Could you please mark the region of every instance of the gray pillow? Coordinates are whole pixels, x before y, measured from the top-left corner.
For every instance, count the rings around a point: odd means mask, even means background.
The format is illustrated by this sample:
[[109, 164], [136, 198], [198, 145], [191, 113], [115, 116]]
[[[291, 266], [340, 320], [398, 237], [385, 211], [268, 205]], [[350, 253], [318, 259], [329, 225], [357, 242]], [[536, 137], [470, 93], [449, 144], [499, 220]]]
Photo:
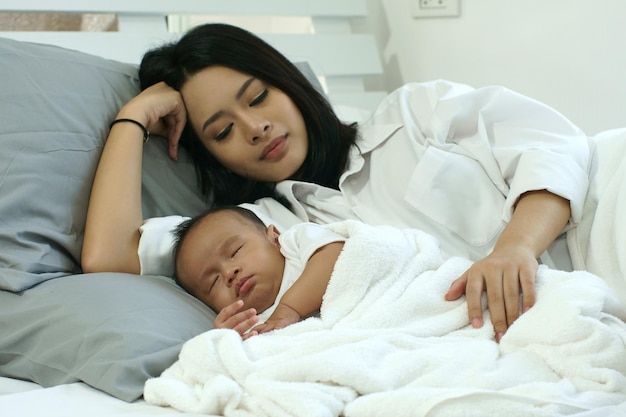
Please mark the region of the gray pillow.
[[176, 360], [183, 343], [193, 337], [211, 328], [215, 315], [203, 304], [176, 286], [170, 278], [128, 275], [117, 273], [74, 275], [47, 281], [19, 294], [0, 290], [0, 373], [5, 376], [34, 381], [44, 386], [82, 381], [125, 401], [133, 401], [141, 396], [145, 379], [157, 376]]
[[[0, 375], [35, 381], [45, 386], [82, 381], [122, 399], [130, 401], [141, 397], [144, 379], [157, 375], [174, 361], [183, 342], [211, 327], [215, 314], [174, 285], [169, 278], [141, 277], [116, 273], [80, 275], [80, 256], [87, 205], [92, 181], [110, 123], [121, 106], [138, 92], [137, 70], [134, 66], [56, 47], [15, 41], [0, 38], [0, 111], [3, 121], [0, 125], [0, 303]], [[146, 217], [171, 214], [194, 215], [203, 210], [208, 204], [197, 192], [195, 173], [189, 158], [183, 152], [176, 163], [167, 157], [165, 141], [155, 138], [144, 147], [144, 210]]]
[[[47, 279], [80, 272], [80, 253], [89, 192], [97, 164], [108, 130], [108, 125], [122, 105], [138, 92], [137, 67], [55, 47], [0, 39], [0, 106], [3, 122], [0, 126], [0, 194], [0, 248], [0, 290], [21, 291]], [[146, 215], [180, 214], [189, 215], [201, 211], [207, 204], [198, 194], [192, 165], [183, 153], [178, 164], [170, 161], [164, 151], [165, 142], [157, 139], [148, 143], [146, 150], [145, 186], [144, 190]]]
[[[145, 379], [159, 374], [174, 362], [183, 342], [211, 328], [215, 314], [164, 277], [143, 277], [113, 273], [80, 275], [80, 256], [87, 205], [92, 181], [110, 123], [121, 106], [138, 92], [137, 70], [134, 66], [56, 47], [0, 38], [0, 224], [0, 375], [33, 381], [46, 386], [81, 381], [124, 400], [131, 401], [141, 396]], [[145, 145], [142, 195], [144, 217], [174, 214], [193, 216], [204, 210], [210, 203], [198, 194], [194, 168], [183, 150], [175, 163], [168, 158], [165, 141], [155, 138]], [[299, 66], [317, 83], [307, 63]]]

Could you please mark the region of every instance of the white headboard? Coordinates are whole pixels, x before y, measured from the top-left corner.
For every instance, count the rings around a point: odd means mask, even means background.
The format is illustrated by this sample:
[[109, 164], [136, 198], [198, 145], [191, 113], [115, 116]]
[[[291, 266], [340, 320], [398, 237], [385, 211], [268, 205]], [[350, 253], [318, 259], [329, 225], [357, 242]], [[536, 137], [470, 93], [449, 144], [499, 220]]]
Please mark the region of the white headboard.
[[179, 36], [178, 30], [189, 16], [220, 16], [298, 16], [310, 18], [312, 25], [312, 33], [257, 33], [263, 38], [294, 61], [306, 60], [322, 79], [333, 104], [351, 105], [372, 110], [385, 93], [380, 91], [365, 91], [363, 81], [364, 77], [381, 74], [382, 68], [376, 43], [373, 35], [352, 33], [350, 20], [367, 17], [366, 0], [132, 0], [2, 0], [0, 12], [27, 13], [31, 12], [68, 13], [104, 13], [117, 15], [119, 32], [0, 32], [0, 36], [33, 42], [48, 43], [82, 51], [125, 62], [138, 63], [146, 50]]

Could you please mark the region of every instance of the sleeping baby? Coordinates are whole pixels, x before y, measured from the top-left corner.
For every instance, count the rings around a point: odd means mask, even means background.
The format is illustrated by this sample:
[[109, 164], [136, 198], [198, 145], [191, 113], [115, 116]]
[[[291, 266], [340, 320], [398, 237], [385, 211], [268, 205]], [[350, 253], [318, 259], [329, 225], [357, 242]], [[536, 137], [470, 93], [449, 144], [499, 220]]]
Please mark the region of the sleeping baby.
[[175, 279], [179, 285], [218, 313], [213, 328], [232, 328], [245, 338], [287, 326], [318, 312], [334, 266], [343, 247], [345, 237], [317, 224], [311, 223], [297, 224], [281, 234], [275, 225], [267, 225], [252, 211], [238, 206], [215, 207], [200, 215], [182, 223], [175, 231]]

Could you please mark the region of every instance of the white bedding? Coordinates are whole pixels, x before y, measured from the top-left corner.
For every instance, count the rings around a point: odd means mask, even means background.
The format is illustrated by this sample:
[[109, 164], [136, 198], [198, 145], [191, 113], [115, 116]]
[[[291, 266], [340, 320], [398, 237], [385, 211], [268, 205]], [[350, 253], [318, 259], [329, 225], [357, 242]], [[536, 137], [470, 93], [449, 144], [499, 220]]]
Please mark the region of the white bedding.
[[174, 409], [159, 407], [147, 404], [143, 401], [128, 403], [94, 389], [83, 383], [73, 383], [50, 388], [44, 388], [36, 384], [3, 377], [0, 377], [0, 415], [8, 417], [122, 417], [130, 416], [137, 417], [148, 416], [179, 417], [184, 416], [189, 417], [200, 416], [196, 414], [182, 413]]
[[542, 267], [538, 275], [539, 287], [537, 304], [512, 326], [498, 345], [490, 325], [475, 330], [469, 326], [465, 301], [445, 302], [442, 297], [451, 281], [468, 267], [469, 261], [457, 258], [443, 262], [435, 239], [419, 231], [367, 226], [349, 221], [332, 226], [338, 232], [350, 237], [337, 263], [322, 305], [321, 318], [312, 318], [278, 331], [244, 341], [232, 330], [212, 330], [185, 343], [179, 360], [159, 377], [148, 381], [143, 395], [149, 403], [167, 405], [184, 411], [232, 416], [330, 416], [363, 417], [389, 415], [435, 416], [500, 415], [504, 409], [507, 416], [545, 416], [584, 415], [602, 411], [602, 416], [626, 413], [626, 323], [626, 312], [602, 280], [586, 272], [564, 273]]
[[616, 291], [622, 302], [626, 306], [626, 278], [623, 273], [626, 269], [626, 217], [623, 212], [626, 205], [626, 127], [601, 132], [592, 138], [595, 145], [590, 168], [592, 174], [588, 193], [584, 209], [586, 213], [593, 213], [593, 215], [585, 215], [582, 222], [568, 234], [568, 245], [574, 249], [573, 254], [574, 268], [591, 271], [601, 276]]
[[[585, 274], [559, 275], [553, 283], [542, 288], [537, 306], [516, 323], [499, 345], [494, 342], [491, 329], [472, 330], [467, 327], [464, 302], [444, 303], [435, 295], [441, 294], [464, 263], [461, 259], [448, 264], [434, 273], [441, 260], [435, 260], [424, 268], [431, 272], [405, 288], [378, 286], [381, 297], [374, 301], [374, 290], [367, 297], [359, 300], [357, 287], [344, 288], [341, 280], [335, 279], [326, 302], [321, 319], [309, 320], [284, 330], [243, 343], [232, 332], [216, 330], [188, 342], [181, 362], [176, 363], [163, 379], [154, 380], [153, 394], [160, 397], [156, 402], [172, 403], [181, 409], [212, 409], [232, 415], [292, 415], [338, 415], [347, 403], [346, 416], [380, 415], [385, 416], [481, 416], [496, 415], [604, 417], [626, 416], [624, 324], [614, 318], [625, 313], [611, 309], [614, 300], [602, 283]], [[82, 383], [72, 383], [46, 389], [33, 383], [0, 377], [0, 415], [14, 417], [52, 417], [199, 416], [208, 414], [184, 413], [174, 408], [151, 405], [142, 400], [131, 403], [124, 402]], [[363, 120], [369, 113], [344, 106], [337, 110], [343, 120]], [[8, 2], [30, 10], [32, 4], [48, 9], [51, 3], [45, 0], [23, 1]], [[130, 44], [114, 47], [108, 41], [103, 43], [105, 52], [122, 56]], [[188, 375], [177, 374], [183, 370], [197, 371], [199, 378], [194, 390], [187, 382]], [[436, 253], [429, 240], [420, 238], [421, 247]], [[377, 281], [364, 281], [359, 288], [365, 293]], [[50, 33], [43, 38], [38, 34], [28, 39], [47, 42], [51, 41]], [[93, 42], [100, 34], [85, 35], [85, 44]], [[350, 86], [355, 86], [353, 77], [339, 77], [334, 82], [346, 78]], [[211, 388], [210, 382], [217, 382], [208, 395], [198, 388]], [[215, 402], [214, 392], [222, 393], [221, 402]], [[347, 275], [357, 275], [347, 262]], [[577, 387], [584, 392], [575, 394], [571, 387]], [[207, 377], [211, 365], [217, 372]], [[151, 10], [155, 2], [144, 2]], [[96, 51], [91, 43], [86, 50]], [[551, 275], [544, 269], [542, 278]], [[329, 54], [334, 63], [337, 55]]]

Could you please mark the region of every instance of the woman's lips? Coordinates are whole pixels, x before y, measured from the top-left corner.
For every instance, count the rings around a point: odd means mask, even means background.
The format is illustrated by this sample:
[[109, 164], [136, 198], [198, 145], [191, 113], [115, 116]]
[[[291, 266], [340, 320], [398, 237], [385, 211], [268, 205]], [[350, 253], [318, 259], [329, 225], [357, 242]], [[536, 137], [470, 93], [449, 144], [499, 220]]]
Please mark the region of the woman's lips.
[[250, 290], [254, 285], [254, 281], [251, 278], [253, 277], [247, 277], [242, 279], [242, 280], [238, 282], [236, 292], [237, 290], [237, 296], [240, 298], [244, 297]]
[[282, 135], [275, 138], [265, 146], [261, 155], [261, 160], [268, 160], [275, 159], [279, 157], [285, 152], [286, 146], [287, 135]]

